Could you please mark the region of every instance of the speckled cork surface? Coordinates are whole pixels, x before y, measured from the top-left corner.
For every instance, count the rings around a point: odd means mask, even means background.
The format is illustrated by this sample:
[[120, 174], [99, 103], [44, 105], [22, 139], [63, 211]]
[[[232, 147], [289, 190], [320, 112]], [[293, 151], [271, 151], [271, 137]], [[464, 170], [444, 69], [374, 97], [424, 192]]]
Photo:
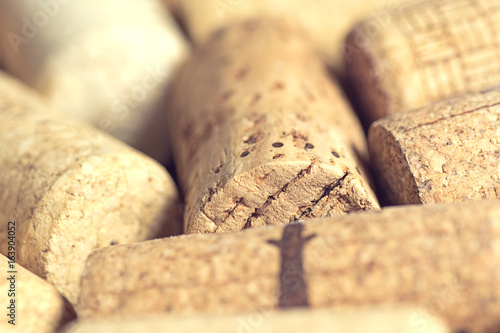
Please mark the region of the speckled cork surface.
[[24, 0], [20, 1], [1, 1], [0, 6], [0, 47], [3, 51], [5, 69], [12, 74], [40, 91], [51, 105], [65, 115], [87, 122], [162, 161], [169, 158], [166, 128], [151, 127], [151, 122], [162, 115], [158, 105], [175, 69], [188, 53], [187, 43], [161, 0], [102, 0], [97, 2], [83, 0], [53, 1]]
[[369, 19], [355, 27], [347, 39], [347, 52], [348, 66], [354, 85], [358, 90], [358, 96], [364, 104], [364, 117], [372, 121], [393, 113], [403, 111], [464, 93], [477, 91], [500, 84], [500, 76], [498, 32], [500, 28], [500, 7], [497, 0], [484, 0], [480, 1], [468, 0], [427, 0], [407, 3], [384, 24], [380, 24], [376, 18]]
[[466, 95], [427, 106], [420, 109], [395, 114], [373, 124], [369, 132], [369, 145], [374, 171], [380, 191], [389, 204], [405, 204], [449, 202], [500, 198], [500, 172], [499, 168], [500, 154], [500, 89], [495, 89], [480, 93]]
[[166, 327], [173, 332], [213, 332], [226, 333], [245, 332], [264, 333], [287, 332], [335, 333], [354, 332], [389, 333], [444, 333], [449, 332], [448, 328], [440, 319], [430, 316], [420, 309], [401, 306], [399, 307], [385, 307], [371, 308], [367, 307], [330, 310], [323, 310], [297, 309], [279, 312], [266, 312], [244, 313], [232, 316], [226, 315], [163, 316], [139, 318], [134, 320], [98, 321], [83, 321], [72, 325], [66, 328], [65, 333], [133, 333], [141, 331], [146, 331], [150, 333], [164, 333]]
[[[3, 333], [12, 333], [16, 332], [31, 333], [52, 333], [57, 332], [60, 328], [71, 320], [75, 318], [75, 313], [69, 304], [57, 291], [53, 286], [16, 263], [12, 264], [13, 269], [9, 269], [9, 262], [12, 262], [6, 257], [0, 254], [0, 264], [1, 268], [0, 281], [0, 301], [2, 305], [2, 320], [0, 320], [0, 331]], [[14, 318], [4, 315], [12, 312], [5, 308], [14, 304]], [[13, 274], [15, 279], [8, 280]], [[11, 287], [11, 281], [16, 285]], [[10, 302], [14, 299], [14, 303]]]
[[500, 203], [494, 200], [468, 203], [409, 206], [390, 208], [377, 212], [351, 214], [347, 216], [312, 220], [304, 223], [219, 235], [190, 235], [135, 244], [115, 246], [93, 252], [89, 257], [82, 280], [82, 288], [77, 309], [82, 319], [99, 318], [124, 318], [133, 315], [160, 313], [184, 314], [191, 313], [219, 313], [232, 314], [248, 311], [263, 311], [303, 306], [311, 308], [411, 303], [447, 320], [453, 330], [461, 329], [465, 332], [493, 332], [499, 323], [500, 300], [497, 292], [499, 263], [497, 242], [500, 226]]
[[170, 126], [179, 182], [184, 191], [186, 204], [185, 229], [186, 233], [210, 233], [232, 231], [284, 223], [298, 219], [345, 214], [353, 211], [379, 209], [361, 161], [367, 160], [367, 150], [364, 135], [357, 119], [337, 86], [330, 79], [301, 31], [283, 22], [263, 19], [247, 21], [221, 31], [195, 53], [175, 78], [170, 93]]
[[87, 254], [97, 248], [114, 244], [140, 241], [153, 238], [166, 231], [168, 223], [176, 223], [173, 214], [178, 196], [175, 185], [165, 169], [155, 162], [118, 141], [89, 126], [78, 124], [52, 114], [30, 91], [6, 76], [0, 76], [0, 176], [0, 252], [5, 255], [7, 247], [7, 221], [16, 221], [18, 225], [16, 232], [18, 263], [55, 285], [58, 290], [72, 302], [77, 300], [80, 276]]

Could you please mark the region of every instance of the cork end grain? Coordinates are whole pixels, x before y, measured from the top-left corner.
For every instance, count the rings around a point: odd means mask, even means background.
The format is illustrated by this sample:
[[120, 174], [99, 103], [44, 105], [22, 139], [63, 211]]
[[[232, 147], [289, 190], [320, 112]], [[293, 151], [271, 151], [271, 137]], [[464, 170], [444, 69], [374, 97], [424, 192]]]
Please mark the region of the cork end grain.
[[203, 198], [202, 205], [193, 220], [188, 221], [187, 229], [188, 233], [213, 233], [264, 227], [318, 217], [341, 215], [356, 211], [376, 209], [378, 204], [373, 194], [365, 189], [364, 183], [355, 170], [343, 169], [319, 162], [318, 158], [313, 155], [310, 162], [287, 161], [280, 163], [267, 163], [233, 178], [223, 187], [216, 187], [209, 191], [209, 195]]
[[390, 116], [373, 124], [369, 132], [369, 144], [371, 157], [379, 178], [379, 183], [392, 204], [451, 202], [500, 198], [500, 175], [498, 169], [500, 154], [500, 91], [496, 88], [481, 93], [465, 95], [417, 109]]

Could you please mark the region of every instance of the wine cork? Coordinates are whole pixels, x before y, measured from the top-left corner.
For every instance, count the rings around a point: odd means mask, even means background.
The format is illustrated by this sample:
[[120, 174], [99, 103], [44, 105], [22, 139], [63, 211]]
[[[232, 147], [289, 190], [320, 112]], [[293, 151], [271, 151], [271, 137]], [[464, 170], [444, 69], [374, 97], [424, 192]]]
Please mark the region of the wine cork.
[[288, 18], [292, 24], [302, 26], [322, 58], [333, 70], [337, 75], [343, 75], [345, 71], [343, 56], [344, 50], [343, 41], [346, 35], [355, 23], [367, 15], [373, 14], [381, 25], [385, 25], [398, 10], [403, 0], [359, 0], [355, 1], [335, 0], [318, 0], [314, 1], [292, 0], [199, 0], [197, 1], [184, 1], [180, 4], [179, 13], [188, 32], [195, 44], [202, 45], [216, 31], [223, 27], [250, 19], [270, 15], [283, 18]]
[[500, 28], [500, 7], [497, 0], [476, 1], [472, 0], [429, 0], [401, 5], [399, 12], [392, 16], [386, 25], [380, 26], [375, 19], [369, 19], [355, 27], [348, 37], [345, 55], [353, 84], [357, 88], [359, 97], [363, 105], [364, 118], [373, 121], [393, 113], [424, 106], [430, 103], [468, 92], [476, 92], [500, 84], [500, 66], [497, 60], [500, 55], [497, 34]]
[[166, 229], [166, 222], [175, 223], [170, 217], [178, 197], [174, 182], [160, 165], [118, 141], [89, 126], [78, 124], [59, 117], [39, 103], [31, 92], [2, 75], [0, 79], [0, 208], [0, 253], [7, 253], [7, 221], [17, 221], [16, 240], [18, 263], [50, 282], [71, 302], [75, 302], [78, 293], [80, 276], [87, 256], [95, 248], [122, 243], [140, 241], [153, 238]]
[[[65, 114], [92, 124], [133, 146], [142, 150], [160, 160], [165, 159], [169, 148], [165, 143], [166, 139], [165, 128], [151, 128], [151, 123], [161, 112], [161, 96], [170, 79], [172, 73], [187, 54], [187, 45], [178, 28], [160, 0], [137, 0], [124, 2], [117, 0], [94, 1], [76, 0], [27, 0], [23, 1], [3, 1], [0, 5], [0, 47], [4, 52], [6, 70], [43, 93], [51, 105]], [[159, 147], [144, 146], [154, 141]]]
[[263, 19], [250, 21], [236, 25], [218, 33], [212, 40], [198, 50], [179, 72], [173, 83], [170, 95], [170, 128], [179, 180], [186, 196], [185, 231], [189, 233], [210, 233], [231, 231], [284, 223], [298, 219], [341, 214], [359, 210], [378, 209], [378, 203], [368, 183], [367, 175], [358, 159], [366, 159], [365, 138], [359, 123], [338, 88], [328, 78], [321, 63], [299, 31], [281, 22]]
[[500, 305], [495, 287], [499, 283], [497, 272], [499, 263], [497, 240], [500, 236], [500, 204], [495, 200], [463, 203], [395, 207], [376, 212], [353, 214], [242, 232], [218, 235], [188, 235], [172, 238], [111, 247], [95, 251], [89, 256], [83, 276], [77, 311], [81, 318], [121, 318], [133, 315], [160, 313], [233, 313], [303, 306], [311, 308], [410, 303], [445, 319], [454, 330], [481, 332], [498, 324]]
[[75, 317], [74, 311], [67, 301], [60, 295], [54, 287], [45, 281], [4, 256], [0, 255], [1, 274], [0, 283], [0, 303], [2, 306], [2, 319], [0, 322], [0, 331], [4, 333], [22, 332], [25, 333], [51, 333], [55, 332]]
[[171, 332], [218, 332], [222, 333], [247, 332], [259, 333], [292, 332], [330, 333], [343, 332], [402, 333], [444, 333], [449, 331], [446, 325], [442, 320], [424, 313], [419, 308], [401, 307], [396, 308], [392, 307], [370, 308], [349, 308], [337, 310], [311, 310], [297, 309], [279, 312], [257, 312], [232, 315], [163, 316], [114, 321], [84, 321], [73, 324], [65, 329], [64, 333], [130, 333], [144, 331], [152, 333], [159, 333], [164, 332], [167, 326]]
[[389, 204], [423, 204], [500, 198], [500, 171], [499, 167], [500, 131], [500, 89], [494, 89], [480, 93], [466, 95], [441, 102], [419, 109], [395, 114], [374, 123], [369, 132], [369, 138], [371, 158], [380, 191]]

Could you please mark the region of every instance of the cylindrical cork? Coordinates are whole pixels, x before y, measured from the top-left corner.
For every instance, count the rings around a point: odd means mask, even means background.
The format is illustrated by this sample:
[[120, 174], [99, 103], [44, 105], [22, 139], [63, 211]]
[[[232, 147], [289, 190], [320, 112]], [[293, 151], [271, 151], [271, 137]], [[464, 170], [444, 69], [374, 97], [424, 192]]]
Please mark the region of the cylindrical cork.
[[500, 89], [474, 94], [466, 95], [427, 106], [421, 109], [398, 113], [374, 123], [369, 132], [369, 142], [371, 158], [380, 191], [388, 204], [423, 204], [500, 198]]
[[274, 15], [281, 18], [287, 18], [292, 24], [302, 26], [325, 62], [331, 67], [336, 74], [344, 74], [345, 68], [342, 55], [344, 51], [343, 42], [345, 36], [355, 23], [367, 15], [372, 14], [384, 25], [399, 9], [403, 0], [359, 0], [355, 1], [335, 0], [317, 0], [313, 1], [293, 0], [198, 0], [196, 1], [181, 1], [179, 8], [180, 16], [193, 42], [199, 45], [207, 41], [214, 32], [223, 27], [250, 19], [270, 15]]
[[188, 235], [172, 238], [111, 247], [95, 251], [89, 256], [83, 276], [77, 311], [82, 318], [106, 318], [166, 312], [177, 313], [233, 313], [303, 306], [311, 308], [410, 303], [446, 319], [454, 329], [484, 333], [488, 328], [498, 328], [500, 304], [497, 288], [500, 281], [498, 270], [500, 263], [498, 240], [500, 236], [500, 204], [497, 200], [464, 203], [409, 206], [390, 208], [377, 212], [353, 214], [264, 229], [217, 235]]
[[299, 333], [307, 332], [316, 333], [334, 333], [357, 332], [386, 333], [445, 333], [449, 331], [446, 325], [439, 319], [424, 313], [421, 309], [405, 307], [388, 307], [372, 308], [363, 307], [359, 308], [347, 308], [335, 310], [313, 309], [296, 309], [279, 312], [263, 312], [245, 313], [231, 316], [215, 315], [181, 316], [163, 316], [147, 317], [139, 319], [112, 321], [83, 321], [72, 324], [65, 329], [64, 333], [133, 333], [143, 331], [151, 333], [164, 333], [167, 326], [170, 332], [208, 332], [231, 333], [239, 332], [268, 333], [284, 332]]
[[372, 122], [390, 114], [414, 108], [467, 92], [477, 92], [500, 83], [500, 64], [498, 60], [500, 53], [497, 34], [500, 29], [500, 7], [497, 0], [476, 1], [472, 0], [426, 0], [400, 6], [400, 10], [384, 23], [378, 22], [376, 17], [360, 24], [352, 31], [347, 39], [345, 55], [354, 85], [358, 90], [366, 119]]
[[3, 75], [0, 79], [0, 190], [0, 252], [6, 254], [8, 248], [7, 231], [8, 221], [17, 221], [16, 242], [18, 262], [26, 268], [50, 282], [72, 302], [76, 301], [80, 277], [87, 255], [96, 248], [115, 244], [140, 241], [153, 238], [166, 228], [165, 222], [176, 223], [170, 214], [176, 212], [177, 191], [174, 183], [162, 166], [118, 141], [89, 126], [77, 124], [52, 114], [48, 108], [44, 108], [28, 90]]
[[0, 254], [0, 265], [1, 269], [0, 282], [0, 303], [2, 306], [2, 319], [0, 322], [0, 331], [3, 333], [12, 333], [16, 332], [31, 333], [52, 333], [56, 332], [64, 325], [75, 318], [75, 312], [69, 304], [57, 291], [52, 285], [25, 269], [14, 261]]
[[[166, 144], [166, 128], [151, 128], [152, 119], [158, 116], [161, 97], [174, 71], [187, 52], [187, 45], [178, 28], [166, 10], [161, 0], [133, 0], [124, 2], [119, 0], [88, 1], [84, 0], [26, 0], [22, 1], [1, 1], [0, 6], [0, 47], [3, 51], [5, 69], [41, 92], [46, 96], [51, 105], [65, 114], [88, 122], [159, 159], [164, 159], [169, 148]], [[154, 142], [163, 144], [151, 146]]]
[[213, 39], [198, 50], [179, 72], [173, 83], [170, 93], [170, 122], [178, 175], [186, 200], [185, 229], [188, 233], [210, 233], [231, 231], [277, 224], [299, 219], [348, 213], [352, 211], [378, 209], [378, 204], [359, 160], [367, 158], [364, 134], [358, 122], [338, 88], [331, 82], [322, 65], [300, 31], [278, 21], [266, 20], [252, 20], [220, 31]]

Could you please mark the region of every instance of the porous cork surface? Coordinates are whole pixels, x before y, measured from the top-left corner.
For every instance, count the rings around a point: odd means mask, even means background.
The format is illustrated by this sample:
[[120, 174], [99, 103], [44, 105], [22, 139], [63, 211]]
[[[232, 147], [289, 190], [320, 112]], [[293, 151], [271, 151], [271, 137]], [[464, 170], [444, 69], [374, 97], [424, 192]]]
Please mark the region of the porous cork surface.
[[[5, 69], [41, 92], [51, 105], [65, 115], [90, 123], [104, 131], [162, 161], [168, 156], [169, 146], [165, 143], [168, 136], [165, 128], [151, 128], [151, 123], [160, 113], [158, 104], [175, 70], [188, 54], [187, 42], [165, 8], [162, 0], [132, 0], [125, 2], [117, 0], [103, 0], [95, 3], [83, 0], [53, 1], [42, 6], [38, 0], [7, 1], [0, 4], [0, 48], [4, 49], [4, 59]], [[34, 24], [30, 26], [26, 21], [32, 22], [33, 17], [39, 18], [42, 14], [49, 15], [48, 23], [39, 27]]]
[[[75, 318], [75, 312], [69, 304], [58, 292], [52, 285], [35, 275], [16, 263], [13, 264], [13, 269], [9, 269], [9, 264], [10, 260], [4, 256], [0, 254], [0, 264], [2, 268], [2, 272], [0, 275], [0, 287], [2, 291], [0, 298], [4, 313], [10, 313], [10, 309], [4, 309], [9, 306], [12, 299], [15, 299], [15, 320], [13, 320], [14, 325], [7, 323], [12, 319], [4, 314], [0, 324], [0, 331], [3, 333], [12, 333], [16, 332], [31, 333], [51, 333], [56, 332], [67, 323]], [[11, 275], [15, 275], [15, 287], [11, 288], [11, 283], [8, 279]], [[13, 270], [16, 273], [8, 273]], [[10, 293], [12, 297], [8, 297]]]
[[494, 89], [479, 93], [466, 95], [441, 102], [419, 109], [395, 114], [373, 124], [369, 132], [369, 144], [371, 158], [378, 187], [388, 204], [405, 204], [449, 202], [500, 198], [500, 172], [498, 168], [500, 157], [500, 90]]
[[224, 232], [284, 223], [293, 220], [349, 213], [353, 211], [379, 208], [361, 161], [367, 162], [367, 151], [364, 135], [358, 121], [338, 88], [328, 77], [322, 64], [300, 31], [280, 21], [261, 19], [244, 22], [220, 31], [208, 42], [197, 50], [175, 78], [170, 95], [170, 128], [179, 179], [186, 200], [185, 230], [189, 233], [205, 233]]
[[424, 1], [410, 1], [398, 7], [386, 21], [376, 16], [358, 24], [347, 37], [346, 54], [348, 60], [348, 71], [358, 92], [358, 96], [363, 103], [364, 118], [374, 121], [390, 114], [422, 106], [464, 93], [477, 92], [483, 89], [500, 84], [500, 66], [497, 60], [500, 55], [497, 33], [500, 28], [500, 7], [496, 0], [473, 1], [439, 0], [428, 0]]
[[293, 332], [300, 333], [305, 332], [320, 333], [331, 332], [335, 333], [356, 332], [389, 333], [420, 333], [423, 327], [421, 323], [425, 323], [425, 333], [448, 333], [448, 327], [440, 320], [427, 314], [420, 309], [403, 306], [398, 307], [382, 307], [374, 308], [366, 307], [346, 308], [333, 310], [323, 309], [297, 309], [271, 313], [266, 311], [233, 315], [158, 316], [124, 320], [92, 320], [78, 322], [68, 326], [63, 333], [133, 333], [141, 331], [146, 331], [150, 333], [164, 333], [167, 326], [170, 331], [181, 332], [218, 332], [222, 333], [247, 332], [262, 333]]
[[66, 120], [55, 115], [42, 105], [30, 91], [5, 76], [0, 76], [0, 195], [0, 253], [7, 254], [7, 221], [17, 221], [16, 246], [19, 263], [52, 284], [71, 302], [75, 302], [78, 294], [80, 276], [87, 256], [93, 249], [114, 244], [140, 241], [153, 238], [165, 231], [165, 224], [174, 222], [171, 213], [177, 209], [178, 194], [174, 183], [163, 167], [141, 154], [91, 127]]
[[110, 247], [94, 251], [89, 257], [83, 277], [78, 309], [81, 319], [118, 318], [158, 313], [186, 314], [201, 313], [235, 314], [248, 311], [266, 311], [289, 307], [287, 302], [300, 303], [287, 297], [301, 294], [301, 305], [316, 308], [410, 303], [434, 315], [442, 316], [450, 325], [453, 331], [472, 332], [494, 332], [498, 328], [500, 305], [498, 287], [500, 220], [500, 203], [496, 200], [475, 202], [395, 207], [376, 212], [360, 213], [315, 220], [263, 229], [216, 235], [186, 235], [173, 238]]

